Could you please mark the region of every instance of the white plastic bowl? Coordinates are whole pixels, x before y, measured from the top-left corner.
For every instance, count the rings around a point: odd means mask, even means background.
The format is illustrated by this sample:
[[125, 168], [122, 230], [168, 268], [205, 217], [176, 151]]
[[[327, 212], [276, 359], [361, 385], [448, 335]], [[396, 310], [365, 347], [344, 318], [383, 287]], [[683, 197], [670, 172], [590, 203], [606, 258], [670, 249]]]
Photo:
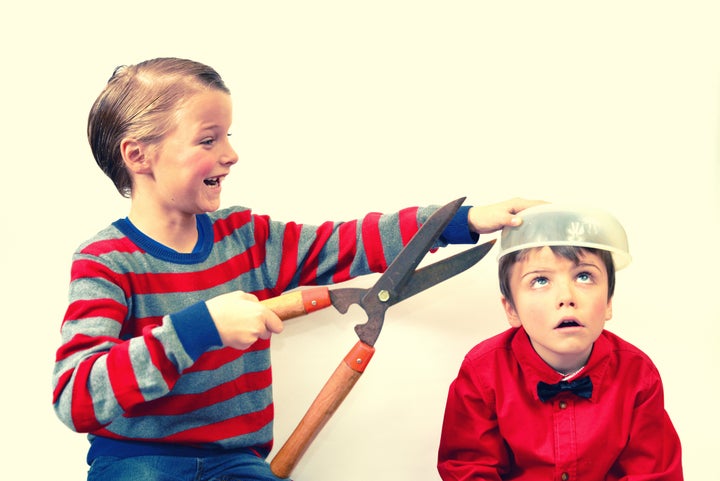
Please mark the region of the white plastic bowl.
[[575, 246], [599, 249], [611, 252], [616, 271], [626, 267], [631, 261], [626, 233], [621, 224], [609, 213], [598, 209], [558, 204], [543, 204], [523, 210], [518, 214], [523, 220], [522, 225], [515, 227], [506, 227], [502, 230], [500, 240], [500, 252], [498, 259], [509, 253], [524, 249], [545, 246]]

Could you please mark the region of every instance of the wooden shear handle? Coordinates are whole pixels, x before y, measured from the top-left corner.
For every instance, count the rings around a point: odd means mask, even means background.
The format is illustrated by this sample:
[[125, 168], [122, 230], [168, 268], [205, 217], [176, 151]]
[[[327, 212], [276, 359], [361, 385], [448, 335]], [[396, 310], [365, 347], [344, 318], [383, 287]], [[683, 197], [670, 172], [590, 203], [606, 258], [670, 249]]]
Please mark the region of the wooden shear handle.
[[292, 471], [306, 451], [309, 446], [346, 397], [362, 374], [375, 351], [373, 347], [359, 340], [339, 365], [319, 393], [298, 425], [270, 463], [271, 470], [277, 476], [284, 479], [289, 477]]
[[276, 313], [283, 321], [308, 314], [332, 305], [328, 287], [315, 287], [313, 288], [298, 291], [263, 300], [261, 303]]

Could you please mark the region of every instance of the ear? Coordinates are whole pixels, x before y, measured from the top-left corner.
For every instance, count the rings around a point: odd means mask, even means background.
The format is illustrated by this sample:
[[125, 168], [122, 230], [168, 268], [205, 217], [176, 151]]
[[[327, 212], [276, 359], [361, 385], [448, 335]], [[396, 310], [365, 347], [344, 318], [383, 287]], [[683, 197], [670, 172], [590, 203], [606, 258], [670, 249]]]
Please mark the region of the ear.
[[120, 148], [122, 157], [125, 164], [129, 171], [134, 174], [143, 174], [151, 172], [148, 147], [143, 143], [131, 138], [126, 138], [121, 141]]
[[605, 320], [608, 321], [612, 318], [612, 298], [608, 300], [606, 309]]
[[502, 300], [502, 304], [505, 311], [506, 315], [508, 321], [511, 326], [516, 328], [521, 327], [522, 323], [513, 304], [507, 298], [503, 297]]

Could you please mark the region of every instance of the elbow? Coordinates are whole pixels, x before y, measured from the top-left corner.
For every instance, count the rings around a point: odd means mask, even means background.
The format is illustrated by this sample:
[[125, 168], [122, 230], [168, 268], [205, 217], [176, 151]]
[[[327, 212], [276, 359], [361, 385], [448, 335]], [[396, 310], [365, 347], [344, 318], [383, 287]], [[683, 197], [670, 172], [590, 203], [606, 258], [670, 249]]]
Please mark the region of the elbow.
[[54, 381], [53, 400], [52, 398], [54, 412], [60, 421], [72, 430], [78, 432], [72, 420], [72, 414], [70, 398], [71, 398], [69, 391], [71, 391], [70, 384], [73, 371], [69, 370], [57, 377]]
[[105, 426], [98, 422], [94, 415], [94, 410], [75, 406], [73, 406], [71, 400], [67, 399], [71, 396], [61, 396], [53, 405], [54, 410], [58, 419], [71, 430], [78, 433], [90, 433], [99, 430]]
[[83, 432], [77, 428], [73, 422], [72, 417], [68, 409], [63, 409], [62, 403], [58, 402], [53, 405], [54, 410], [56, 415], [61, 422], [70, 429], [75, 432]]
[[58, 376], [55, 381], [53, 395], [53, 408], [55, 413], [59, 420], [74, 432], [83, 433], [88, 433], [104, 427], [97, 420], [94, 414], [94, 409], [91, 402], [82, 402], [81, 396], [74, 396], [74, 388], [73, 377], [74, 369], [71, 369]]

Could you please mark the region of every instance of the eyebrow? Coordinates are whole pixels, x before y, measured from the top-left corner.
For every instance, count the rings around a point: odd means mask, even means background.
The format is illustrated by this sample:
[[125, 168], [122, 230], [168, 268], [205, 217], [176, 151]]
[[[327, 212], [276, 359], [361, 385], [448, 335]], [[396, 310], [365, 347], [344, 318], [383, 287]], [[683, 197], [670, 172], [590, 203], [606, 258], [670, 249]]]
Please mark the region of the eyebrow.
[[[548, 267], [540, 267], [521, 274], [521, 280], [528, 276], [532, 275], [545, 274], [555, 272], [556, 269]], [[591, 262], [579, 262], [574, 265], [574, 268], [592, 268], [600, 272], [603, 272], [599, 265]]]
[[524, 279], [526, 277], [533, 275], [543, 274], [555, 271], [553, 269], [545, 268], [538, 268], [540, 269], [535, 269], [531, 271], [526, 272], [522, 274], [521, 275], [521, 279]]
[[589, 267], [594, 268], [598, 270], [602, 270], [599, 265], [591, 262], [578, 262], [576, 265], [576, 267]]
[[221, 129], [222, 127], [221, 125], [216, 122], [210, 121], [212, 122], [200, 122], [197, 127], [201, 130], [212, 130]]

